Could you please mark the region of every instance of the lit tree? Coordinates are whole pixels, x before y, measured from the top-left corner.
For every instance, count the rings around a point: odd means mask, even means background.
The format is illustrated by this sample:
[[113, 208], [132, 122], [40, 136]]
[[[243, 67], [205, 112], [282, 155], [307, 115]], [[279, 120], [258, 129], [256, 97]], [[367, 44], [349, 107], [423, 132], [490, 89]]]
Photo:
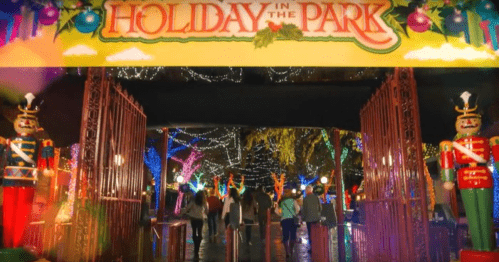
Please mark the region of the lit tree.
[[206, 183], [201, 183], [201, 178], [203, 175], [203, 173], [201, 173], [197, 175], [193, 175], [195, 176], [195, 181], [192, 181], [188, 182], [188, 184], [191, 190], [195, 193], [196, 193], [199, 191], [204, 189], [206, 185]]
[[144, 154], [144, 162], [149, 169], [155, 181], [155, 189], [156, 201], [155, 205], [156, 211], [159, 207], [159, 200], [160, 188], [161, 182], [160, 184], [161, 176], [161, 158], [159, 154], [156, 149], [152, 146], [146, 148], [146, 152]]
[[[156, 149], [153, 144], [157, 141], [153, 139], [149, 139], [144, 155], [144, 162], [150, 171], [155, 181], [155, 192], [156, 200], [155, 207], [157, 211], [159, 207], [159, 200], [161, 184], [161, 170], [162, 168], [160, 155]], [[185, 149], [189, 146], [185, 145], [181, 145], [174, 148], [174, 140], [179, 133], [175, 131], [169, 135], [168, 143], [167, 160], [174, 156], [180, 151]], [[193, 138], [188, 144], [192, 144], [199, 140], [198, 138]]]
[[[202, 158], [203, 154], [203, 153], [198, 151], [194, 148], [188, 158], [185, 160], [180, 159], [174, 156], [171, 157], [171, 159], [181, 164], [182, 164], [182, 170], [180, 176], [181, 176], [183, 177], [183, 181], [190, 181], [191, 178], [194, 173], [197, 170], [202, 166], [198, 163], [197, 165], [193, 166], [195, 162]], [[183, 192], [179, 191], [179, 194], [176, 202], [175, 213], [175, 214], [179, 214], [182, 200], [183, 196]]]
[[177, 131], [173, 131], [169, 136], [167, 158], [169, 159], [176, 155], [179, 151], [186, 149], [191, 146], [195, 144], [194, 143], [198, 142], [200, 138], [194, 138], [188, 142], [189, 143], [185, 145], [181, 144], [179, 146], [175, 147], [172, 145], [179, 143], [175, 143], [175, 141], [174, 141], [178, 135], [178, 133]]
[[300, 181], [300, 183], [303, 187], [302, 192], [303, 195], [305, 195], [305, 187], [311, 184], [312, 184], [318, 180], [319, 176], [316, 176], [310, 179], [306, 179], [305, 175], [299, 175], [298, 177]]
[[275, 173], [272, 173], [271, 175], [274, 181], [274, 186], [277, 197], [277, 201], [279, 201], [281, 198], [283, 193], [285, 178], [285, 174], [281, 174], [279, 180]]

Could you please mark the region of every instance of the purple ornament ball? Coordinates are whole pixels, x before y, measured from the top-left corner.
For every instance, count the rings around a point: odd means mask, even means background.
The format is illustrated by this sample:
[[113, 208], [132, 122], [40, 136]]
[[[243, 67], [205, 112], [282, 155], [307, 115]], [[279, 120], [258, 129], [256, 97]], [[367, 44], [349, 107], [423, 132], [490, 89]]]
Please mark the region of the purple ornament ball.
[[44, 25], [51, 25], [55, 23], [58, 20], [59, 16], [59, 9], [53, 6], [47, 6], [41, 10], [39, 18], [39, 22]]

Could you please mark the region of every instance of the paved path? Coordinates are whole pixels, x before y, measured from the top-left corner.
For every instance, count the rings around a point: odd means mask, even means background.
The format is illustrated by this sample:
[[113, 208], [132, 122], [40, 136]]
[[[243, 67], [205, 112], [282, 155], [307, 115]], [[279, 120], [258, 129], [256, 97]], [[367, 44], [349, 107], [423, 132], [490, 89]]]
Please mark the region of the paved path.
[[[207, 262], [221, 262], [225, 260], [225, 235], [222, 228], [219, 231], [219, 235], [215, 242], [210, 242], [207, 237], [208, 233], [207, 223], [204, 223], [203, 234], [203, 239], [200, 250], [200, 261]], [[241, 243], [239, 261], [244, 262], [265, 261], [265, 248], [264, 243], [261, 242], [259, 236], [258, 226], [253, 226], [251, 246], [244, 242]], [[271, 261], [286, 261], [285, 251], [281, 239], [282, 234], [280, 224], [277, 222], [273, 222], [271, 226]], [[310, 256], [307, 251], [308, 247], [307, 241], [308, 239], [306, 226], [304, 225], [298, 229], [297, 238], [297, 242], [295, 246], [295, 251], [293, 257], [287, 261], [297, 261], [304, 262], [311, 261]], [[190, 225], [189, 223], [187, 230], [187, 261], [193, 261], [193, 245]], [[218, 223], [223, 227], [223, 222]], [[244, 240], [244, 232], [241, 232]]]

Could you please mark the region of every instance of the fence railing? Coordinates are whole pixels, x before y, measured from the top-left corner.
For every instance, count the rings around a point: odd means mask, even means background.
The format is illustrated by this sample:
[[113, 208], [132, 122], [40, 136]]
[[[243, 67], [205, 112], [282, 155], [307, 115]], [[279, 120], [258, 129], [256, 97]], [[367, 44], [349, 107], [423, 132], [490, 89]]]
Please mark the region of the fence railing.
[[44, 221], [36, 221], [38, 222], [33, 222], [28, 225], [24, 238], [24, 242], [23, 246], [28, 250], [39, 257], [43, 257], [55, 262], [58, 261], [67, 261], [71, 253], [68, 245], [70, 237], [72, 223], [63, 223], [49, 224]]
[[177, 262], [178, 261], [185, 261], [186, 257], [186, 248], [187, 226], [187, 222], [183, 221], [177, 221], [170, 223], [158, 223], [152, 227], [153, 244], [154, 254], [154, 258], [157, 259], [167, 258], [167, 261]]
[[[430, 256], [432, 262], [445, 262], [450, 261], [451, 258], [450, 254], [451, 248], [450, 243], [451, 239], [448, 228], [439, 226], [430, 226]], [[369, 261], [368, 254], [368, 248], [369, 242], [366, 233], [366, 226], [361, 224], [351, 224], [351, 230], [352, 236], [351, 240], [352, 254], [352, 262], [364, 262]], [[458, 232], [456, 242], [457, 240], [458, 245], [457, 249], [460, 249], [464, 246], [458, 244], [462, 242], [462, 239], [458, 239], [467, 231], [458, 229], [457, 232]]]
[[352, 224], [351, 227], [352, 233], [352, 237], [351, 242], [352, 258], [353, 262], [367, 262], [368, 260], [368, 255], [367, 257], [368, 250], [368, 246], [369, 242], [367, 241], [366, 226], [362, 224]]
[[445, 227], [440, 227], [430, 226], [430, 254], [432, 262], [446, 262], [450, 261], [449, 229]]
[[239, 242], [240, 244], [239, 237], [239, 228], [233, 228], [232, 226], [228, 226], [226, 230], [225, 231], [226, 236], [225, 255], [225, 261], [228, 262], [237, 262], [239, 259]]
[[311, 233], [311, 238], [313, 242], [311, 255], [312, 257], [312, 261], [321, 262], [326, 262], [330, 261], [330, 245], [329, 228], [319, 223], [312, 224]]
[[267, 209], [267, 218], [265, 240], [265, 249], [266, 247], [265, 254], [265, 258], [266, 262], [270, 262], [271, 260], [271, 247], [270, 249], [271, 235], [270, 229], [271, 223], [271, 208]]

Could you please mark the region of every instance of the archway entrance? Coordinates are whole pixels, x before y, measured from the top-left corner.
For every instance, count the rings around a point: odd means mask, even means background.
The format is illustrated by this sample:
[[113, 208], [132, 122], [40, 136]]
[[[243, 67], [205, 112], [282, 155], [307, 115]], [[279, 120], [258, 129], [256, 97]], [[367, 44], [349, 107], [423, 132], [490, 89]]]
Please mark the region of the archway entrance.
[[[356, 250], [356, 258], [370, 256], [385, 260], [389, 257], [394, 260], [403, 259], [422, 261], [429, 258], [427, 212], [422, 207], [426, 206], [426, 196], [425, 179], [423, 174], [421, 138], [419, 129], [416, 87], [412, 69], [395, 69], [394, 74], [387, 79], [361, 112], [361, 118], [365, 159], [364, 158], [365, 177], [364, 184], [366, 197], [366, 225], [365, 232], [369, 239], [378, 239], [379, 246], [364, 250]], [[105, 70], [90, 69], [87, 78], [84, 114], [82, 140], [84, 145], [90, 139], [97, 137], [108, 140], [88, 130], [94, 130], [98, 127], [90, 127], [91, 123], [109, 124], [112, 135], [120, 124], [113, 121], [113, 115], [127, 115], [104, 110], [100, 113], [93, 113], [91, 104], [103, 103], [112, 97], [108, 95], [108, 86], [113, 87], [105, 82]], [[338, 219], [338, 240], [349, 240], [348, 228], [344, 226], [344, 185], [340, 160], [337, 153], [335, 184], [336, 184], [336, 215]], [[138, 212], [129, 212], [122, 208], [118, 208], [121, 217], [126, 221], [137, 222]], [[165, 193], [162, 189], [157, 200], [160, 205], [158, 212], [158, 218], [163, 221], [165, 212]], [[338, 241], [339, 260], [347, 260], [346, 244], [350, 246], [348, 242]], [[82, 153], [82, 163], [90, 163], [99, 159], [95, 154]], [[94, 224], [95, 236], [107, 237], [99, 232], [102, 228], [108, 230], [106, 226]], [[393, 221], [398, 221], [395, 232], [383, 231], [378, 230], [394, 225]], [[109, 257], [119, 257], [121, 245], [116, 242], [117, 249], [112, 249], [115, 254]], [[76, 230], [81, 234], [74, 239], [84, 239], [90, 235], [81, 230]], [[163, 188], [169, 178], [162, 176], [158, 181]], [[93, 256], [104, 246], [94, 246], [94, 253], [90, 252], [88, 256]], [[129, 180], [140, 186], [141, 178], [138, 176]], [[90, 176], [86, 176], [76, 185], [87, 184]], [[81, 222], [77, 220], [76, 228], [88, 224], [86, 220]], [[94, 181], [107, 180], [98, 175]], [[118, 237], [111, 229], [110, 238]], [[107, 152], [97, 148], [97, 155]], [[163, 175], [168, 174], [167, 167], [164, 167]], [[352, 253], [349, 249], [348, 259], [352, 259]], [[378, 213], [382, 213], [387, 216], [373, 216]], [[98, 243], [89, 239], [86, 243]], [[95, 161], [91, 166], [100, 166]], [[105, 108], [109, 106], [101, 106], [94, 109]], [[374, 119], [384, 119], [381, 123]], [[111, 137], [111, 147], [115, 138]], [[93, 141], [90, 145], [99, 145]], [[89, 247], [81, 250], [93, 250]], [[108, 217], [110, 224], [113, 217]], [[377, 166], [385, 166], [384, 170]], [[403, 144], [398, 141], [408, 141]], [[202, 183], [198, 178], [197, 184]], [[124, 218], [127, 214], [131, 218]], [[107, 130], [102, 127], [98, 130]], [[366, 243], [356, 243], [362, 245]]]

